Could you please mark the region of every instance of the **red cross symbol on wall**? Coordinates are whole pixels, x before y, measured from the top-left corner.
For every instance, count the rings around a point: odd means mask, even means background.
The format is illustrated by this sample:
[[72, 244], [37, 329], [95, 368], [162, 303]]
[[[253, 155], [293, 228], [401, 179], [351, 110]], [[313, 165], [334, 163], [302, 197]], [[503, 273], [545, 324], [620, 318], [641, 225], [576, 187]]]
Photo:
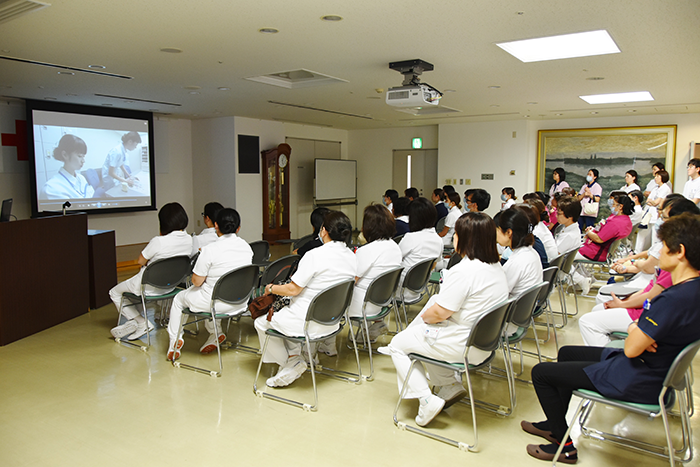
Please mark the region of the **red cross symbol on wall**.
[[9, 134], [1, 133], [1, 146], [16, 147], [17, 153], [17, 161], [28, 161], [27, 134], [26, 120], [15, 120], [16, 134]]

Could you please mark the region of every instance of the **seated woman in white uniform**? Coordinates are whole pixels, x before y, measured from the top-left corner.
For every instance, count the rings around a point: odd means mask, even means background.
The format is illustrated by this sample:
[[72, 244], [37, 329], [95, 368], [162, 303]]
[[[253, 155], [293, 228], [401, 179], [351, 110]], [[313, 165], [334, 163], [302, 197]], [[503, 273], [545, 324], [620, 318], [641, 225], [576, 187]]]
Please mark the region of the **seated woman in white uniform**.
[[[463, 362], [464, 347], [474, 324], [480, 314], [507, 299], [508, 291], [506, 276], [500, 264], [496, 244], [496, 225], [486, 213], [468, 212], [458, 219], [453, 239], [455, 250], [464, 258], [445, 274], [439, 293], [431, 298], [420, 313], [405, 330], [396, 335], [388, 346], [378, 349], [382, 353], [390, 355], [396, 368], [399, 394], [410, 365], [409, 353], [417, 353], [431, 358], [453, 362]], [[427, 365], [431, 383], [435, 386], [436, 393], [431, 392], [425, 369], [419, 364], [412, 373], [405, 396], [409, 399], [419, 399], [420, 403], [416, 424], [426, 426], [439, 413], [463, 397], [466, 393], [455, 371]], [[477, 349], [470, 349], [468, 357], [471, 363], [480, 363], [490, 355]]]
[[[356, 278], [356, 263], [355, 256], [347, 246], [352, 230], [351, 222], [343, 212], [331, 211], [326, 216], [318, 235], [325, 244], [306, 253], [299, 262], [297, 270], [293, 275], [290, 283], [283, 285], [267, 285], [265, 293], [292, 297], [289, 305], [273, 314], [271, 321], [267, 321], [266, 315], [255, 320], [255, 327], [258, 333], [261, 347], [265, 339], [265, 331], [271, 328], [289, 336], [303, 336], [306, 314], [312, 299], [325, 289], [340, 282]], [[281, 387], [289, 385], [303, 374], [308, 366], [301, 356], [302, 345], [276, 338], [270, 338], [263, 360], [264, 363], [276, 363], [280, 366], [277, 374], [266, 381], [268, 387]], [[318, 337], [330, 334], [338, 329], [338, 325], [327, 326], [312, 322], [308, 329], [310, 337]]]
[[204, 210], [202, 214], [204, 223], [206, 227], [197, 235], [193, 235], [193, 249], [192, 254], [193, 256], [205, 246], [217, 240], [219, 237], [214, 225], [219, 211], [224, 208], [219, 202], [210, 202], [205, 205]]
[[533, 248], [534, 241], [533, 228], [524, 209], [530, 209], [525, 207], [516, 206], [501, 212], [493, 219], [496, 225], [496, 236], [498, 244], [504, 247], [509, 247], [512, 251], [503, 267], [506, 276], [509, 293], [509, 298], [518, 297], [527, 289], [542, 282], [543, 272], [539, 254]]
[[[402, 256], [400, 248], [391, 238], [393, 234], [394, 224], [391, 214], [381, 205], [370, 205], [365, 208], [363, 217], [362, 232], [368, 243], [359, 248], [356, 252], [357, 271], [356, 276], [356, 283], [348, 313], [350, 317], [362, 317], [365, 295], [370, 284], [376, 277], [388, 271], [400, 267]], [[387, 329], [384, 321], [378, 321], [369, 326], [370, 338], [372, 342]], [[368, 303], [365, 310], [366, 315], [370, 316], [378, 314], [381, 310], [375, 305]], [[357, 339], [362, 339], [364, 334], [360, 333]]]
[[456, 221], [462, 214], [460, 200], [460, 195], [457, 193], [449, 193], [447, 196], [446, 203], [449, 210], [445, 220], [444, 228], [437, 234], [442, 238], [443, 246], [452, 246], [452, 236], [454, 233], [454, 228]]
[[40, 198], [43, 199], [61, 199], [65, 200], [91, 198], [94, 196], [94, 188], [89, 184], [84, 176], [79, 172], [84, 164], [87, 151], [87, 146], [83, 139], [71, 134], [66, 134], [60, 140], [58, 145], [53, 152], [53, 158], [64, 163], [60, 171], [45, 183]]
[[142, 141], [140, 135], [135, 130], [122, 135], [120, 143], [109, 151], [102, 168], [102, 183], [105, 190], [106, 191], [122, 183], [127, 183], [129, 187], [134, 186], [136, 179], [132, 176], [127, 153], [134, 150]]
[[[402, 256], [401, 265], [404, 269], [400, 280], [402, 285], [408, 269], [412, 266], [426, 259], [439, 259], [443, 250], [443, 244], [442, 240], [435, 231], [434, 227], [436, 215], [436, 210], [432, 202], [425, 198], [420, 197], [409, 204], [409, 222], [410, 232], [404, 235], [399, 245]], [[411, 302], [419, 297], [411, 291], [406, 291], [404, 297]], [[396, 296], [400, 298], [400, 285]]]
[[[141, 278], [147, 264], [152, 261], [177, 256], [185, 255], [189, 256], [192, 250], [192, 238], [184, 231], [188, 223], [188, 217], [183, 207], [178, 202], [163, 205], [158, 214], [160, 229], [160, 236], [154, 237], [139, 255], [138, 263], [141, 267], [140, 271], [133, 277], [118, 284], [109, 291], [110, 297], [118, 311], [123, 293], [128, 292], [139, 295], [141, 294]], [[154, 329], [154, 325], [143, 317], [136, 308], [138, 305], [127, 306], [126, 302], [122, 312], [126, 316], [127, 321], [111, 330], [112, 337], [134, 340], [139, 338]], [[146, 292], [153, 295], [166, 293], [176, 288], [164, 289], [158, 289], [148, 286]]]
[[[180, 330], [183, 309], [188, 308], [194, 311], [202, 312], [210, 310], [212, 293], [215, 285], [221, 276], [237, 268], [252, 264], [253, 251], [246, 241], [237, 236], [241, 221], [240, 216], [236, 210], [229, 208], [224, 208], [217, 212], [214, 224], [217, 240], [203, 247], [194, 267], [192, 277], [193, 286], [178, 294], [173, 301], [170, 312], [168, 331], [170, 341], [167, 359], [173, 361], [180, 357], [180, 349], [185, 345]], [[204, 325], [210, 336], [201, 347], [200, 352], [206, 354], [216, 350], [216, 339], [220, 343], [224, 342], [226, 337], [221, 330], [220, 320], [217, 321], [218, 336], [211, 320], [207, 320]], [[215, 307], [217, 313], [226, 314], [235, 314], [244, 312], [247, 308], [246, 304], [236, 306], [218, 302]]]

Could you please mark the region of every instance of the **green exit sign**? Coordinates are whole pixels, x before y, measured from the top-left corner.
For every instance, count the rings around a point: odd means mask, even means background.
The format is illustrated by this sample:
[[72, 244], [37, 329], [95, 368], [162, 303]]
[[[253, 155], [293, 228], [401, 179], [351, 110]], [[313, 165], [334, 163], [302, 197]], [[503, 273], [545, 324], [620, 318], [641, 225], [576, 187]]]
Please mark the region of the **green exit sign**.
[[422, 138], [413, 138], [412, 141], [412, 148], [415, 149], [421, 149], [422, 147]]

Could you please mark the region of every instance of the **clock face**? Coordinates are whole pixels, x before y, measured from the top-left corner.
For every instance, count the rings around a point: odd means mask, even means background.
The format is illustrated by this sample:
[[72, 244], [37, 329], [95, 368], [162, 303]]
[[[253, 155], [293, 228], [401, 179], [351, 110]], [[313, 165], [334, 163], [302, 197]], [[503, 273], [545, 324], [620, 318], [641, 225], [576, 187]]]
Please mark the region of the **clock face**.
[[278, 160], [278, 164], [280, 168], [284, 168], [287, 166], [288, 160], [286, 155], [285, 154], [281, 154]]

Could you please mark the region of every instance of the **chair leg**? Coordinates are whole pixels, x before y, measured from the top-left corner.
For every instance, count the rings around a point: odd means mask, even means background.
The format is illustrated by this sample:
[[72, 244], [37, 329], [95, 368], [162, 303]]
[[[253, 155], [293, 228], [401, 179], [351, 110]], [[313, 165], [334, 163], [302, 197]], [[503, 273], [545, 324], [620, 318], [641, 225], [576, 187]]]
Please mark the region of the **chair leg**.
[[576, 419], [581, 412], [585, 399], [584, 399], [578, 404], [577, 410], [572, 419], [572, 422], [568, 424], [567, 430], [554, 456], [553, 462], [552, 466], [556, 466], [557, 460], [561, 454], [566, 443], [566, 441], [569, 437], [572, 429], [573, 424], [574, 424]]
[[[219, 371], [212, 370], [191, 365], [183, 363], [180, 361], [173, 361], [173, 367], [188, 369], [197, 372], [207, 374], [213, 377], [217, 377], [221, 376], [223, 368], [221, 351], [221, 347], [217, 338], [215, 341], [218, 357], [219, 367]], [[207, 319], [211, 316], [213, 323], [215, 336], [219, 336], [219, 330], [213, 313], [212, 315], [206, 316], [196, 317], [196, 321]], [[181, 331], [187, 321], [185, 318], [187, 316], [184, 312], [181, 317], [180, 328]]]

